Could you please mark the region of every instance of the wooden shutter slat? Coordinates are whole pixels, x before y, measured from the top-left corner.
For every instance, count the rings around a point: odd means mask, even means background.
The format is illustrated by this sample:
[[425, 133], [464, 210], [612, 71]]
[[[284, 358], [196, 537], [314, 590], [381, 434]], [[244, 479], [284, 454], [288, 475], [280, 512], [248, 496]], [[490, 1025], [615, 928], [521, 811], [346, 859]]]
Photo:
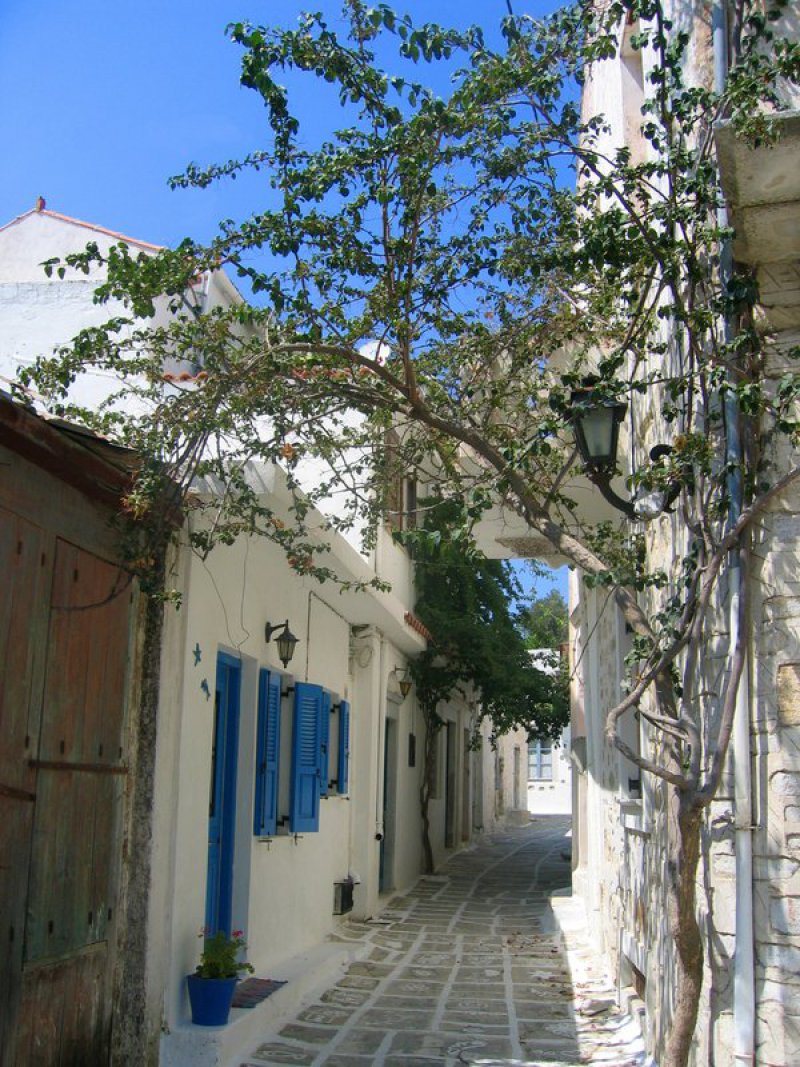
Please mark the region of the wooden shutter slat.
[[323, 797], [328, 795], [329, 759], [330, 718], [332, 698], [329, 692], [323, 691], [320, 699], [319, 722], [319, 781], [320, 793]]
[[347, 793], [349, 788], [349, 757], [350, 705], [348, 701], [342, 700], [339, 707], [339, 732], [337, 776], [338, 780], [338, 790], [341, 795]]
[[280, 676], [262, 668], [259, 676], [258, 724], [257, 728], [254, 833], [260, 836], [275, 835], [277, 828], [278, 775], [279, 769], [280, 737], [280, 705], [281, 695]]
[[319, 786], [320, 752], [319, 722], [322, 693], [321, 687], [307, 683], [296, 683], [292, 746], [293, 757], [292, 764], [290, 817], [290, 831], [295, 832], [303, 831], [312, 832], [318, 830], [320, 790]]

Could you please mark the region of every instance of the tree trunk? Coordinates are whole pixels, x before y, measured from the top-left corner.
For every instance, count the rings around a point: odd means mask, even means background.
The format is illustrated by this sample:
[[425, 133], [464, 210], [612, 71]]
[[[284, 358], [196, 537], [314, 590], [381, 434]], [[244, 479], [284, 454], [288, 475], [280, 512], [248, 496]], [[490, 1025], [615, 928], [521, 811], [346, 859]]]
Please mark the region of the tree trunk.
[[[127, 867], [127, 887], [117, 992], [118, 1006], [112, 1039], [112, 1064], [157, 1065], [159, 1045], [158, 1019], [148, 1017], [146, 992], [147, 932], [149, 914], [152, 849], [152, 828], [159, 701], [161, 652], [165, 609], [164, 603], [157, 596], [148, 596], [143, 607], [144, 617], [138, 721], [132, 755], [135, 771], [130, 777], [132, 792], [128, 831], [129, 861]], [[155, 548], [158, 560], [153, 579], [153, 588], [164, 588], [166, 546], [163, 542]]]
[[696, 881], [700, 850], [702, 812], [683, 794], [673, 787], [669, 787], [670, 799], [668, 821], [668, 922], [676, 953], [674, 1005], [666, 1036], [665, 1049], [660, 1061], [661, 1067], [687, 1067], [697, 1021], [703, 977], [703, 944], [696, 913]]
[[434, 861], [430, 833], [429, 804], [433, 791], [434, 784], [432, 778], [435, 767], [435, 749], [438, 737], [438, 727], [434, 721], [434, 716], [430, 714], [423, 708], [425, 723], [425, 738], [423, 774], [420, 789], [420, 805], [422, 828], [423, 874], [431, 874], [434, 870]]

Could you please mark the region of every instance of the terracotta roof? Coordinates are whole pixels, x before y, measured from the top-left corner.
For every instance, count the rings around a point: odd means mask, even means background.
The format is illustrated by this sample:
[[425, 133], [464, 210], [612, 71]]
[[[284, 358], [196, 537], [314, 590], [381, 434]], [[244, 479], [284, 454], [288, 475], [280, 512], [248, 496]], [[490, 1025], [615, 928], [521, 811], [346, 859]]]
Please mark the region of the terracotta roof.
[[433, 641], [433, 636], [423, 622], [410, 612], [406, 612], [404, 616], [404, 620], [407, 625], [429, 641]]
[[165, 246], [158, 245], [143, 241], [104, 227], [68, 216], [45, 208], [41, 209], [33, 208], [0, 227], [0, 231], [16, 224], [32, 215], [41, 215], [82, 227], [91, 231], [115, 238], [121, 242], [156, 252], [163, 250]]

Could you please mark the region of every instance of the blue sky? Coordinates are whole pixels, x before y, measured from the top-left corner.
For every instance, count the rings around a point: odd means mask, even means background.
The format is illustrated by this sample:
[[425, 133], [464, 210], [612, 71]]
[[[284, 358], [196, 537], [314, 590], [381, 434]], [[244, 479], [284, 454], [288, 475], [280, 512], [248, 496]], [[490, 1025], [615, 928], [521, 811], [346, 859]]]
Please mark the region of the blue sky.
[[[225, 26], [239, 20], [291, 26], [302, 9], [322, 10], [334, 27], [341, 7], [339, 0], [312, 0], [307, 4], [278, 0], [3, 0], [0, 10], [0, 142], [4, 147], [0, 178], [0, 225], [34, 207], [38, 195], [45, 196], [48, 208], [154, 243], [174, 244], [187, 236], [203, 241], [213, 236], [219, 219], [248, 215], [259, 203], [265, 178], [253, 175], [202, 190], [169, 190], [166, 178], [181, 172], [190, 161], [202, 164], [236, 158], [262, 145], [265, 131], [264, 107], [255, 93], [239, 86], [240, 49], [225, 37]], [[480, 23], [491, 39], [508, 8], [505, 0], [410, 0], [395, 7], [418, 20], [461, 26]], [[538, 16], [559, 6], [556, 0], [514, 0], [514, 11]], [[308, 99], [309, 114], [319, 102]], [[557, 584], [565, 589], [563, 570]]]
[[[209, 238], [220, 219], [248, 213], [259, 203], [259, 178], [253, 176], [203, 190], [170, 191], [165, 179], [182, 171], [188, 162], [220, 162], [261, 146], [265, 127], [263, 107], [255, 93], [239, 86], [240, 49], [225, 38], [225, 25], [236, 20], [293, 25], [301, 9], [323, 10], [333, 26], [338, 20], [340, 0], [312, 0], [307, 4], [278, 0], [4, 0], [0, 9], [0, 142], [4, 147], [0, 179], [0, 224], [32, 208], [41, 194], [50, 208], [154, 243], [175, 244], [183, 237]], [[479, 21], [488, 32], [507, 11], [505, 0], [411, 0], [398, 8], [416, 19], [463, 26]], [[553, 0], [514, 0], [515, 11], [539, 14], [558, 6]]]

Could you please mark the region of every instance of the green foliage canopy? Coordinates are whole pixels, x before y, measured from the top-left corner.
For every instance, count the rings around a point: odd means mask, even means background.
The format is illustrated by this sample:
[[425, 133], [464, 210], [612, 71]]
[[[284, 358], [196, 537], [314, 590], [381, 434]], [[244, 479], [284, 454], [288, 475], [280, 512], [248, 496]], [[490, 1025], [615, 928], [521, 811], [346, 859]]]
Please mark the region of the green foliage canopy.
[[562, 595], [556, 588], [547, 594], [536, 598], [524, 611], [520, 621], [526, 636], [527, 647], [531, 649], [557, 649], [568, 640], [568, 628], [567, 605]]
[[462, 503], [454, 499], [428, 502], [423, 529], [413, 538], [418, 599], [414, 610], [435, 637], [431, 645], [411, 663], [418, 696], [429, 717], [436, 719], [436, 705], [458, 689], [477, 699], [482, 710], [490, 717], [497, 736], [517, 727], [526, 729], [531, 737], [559, 737], [569, 720], [569, 699], [559, 679], [533, 665], [514, 604], [521, 591], [508, 563], [484, 558], [463, 533], [465, 526]]

